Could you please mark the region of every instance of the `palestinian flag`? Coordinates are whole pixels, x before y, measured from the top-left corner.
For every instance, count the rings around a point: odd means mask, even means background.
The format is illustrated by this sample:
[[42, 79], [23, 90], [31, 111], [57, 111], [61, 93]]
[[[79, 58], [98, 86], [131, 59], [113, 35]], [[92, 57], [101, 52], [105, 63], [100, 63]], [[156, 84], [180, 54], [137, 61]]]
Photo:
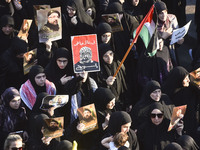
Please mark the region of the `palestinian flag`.
[[154, 5], [152, 5], [152, 6], [148, 13], [143, 20], [145, 22], [142, 22], [134, 32], [133, 37], [134, 39], [139, 31], [140, 31], [139, 35], [143, 41], [145, 46], [147, 50], [146, 53], [147, 51], [148, 56], [150, 56], [150, 57], [155, 55], [157, 51], [158, 47], [158, 37], [156, 24], [157, 22], [157, 18], [156, 11], [154, 14]]

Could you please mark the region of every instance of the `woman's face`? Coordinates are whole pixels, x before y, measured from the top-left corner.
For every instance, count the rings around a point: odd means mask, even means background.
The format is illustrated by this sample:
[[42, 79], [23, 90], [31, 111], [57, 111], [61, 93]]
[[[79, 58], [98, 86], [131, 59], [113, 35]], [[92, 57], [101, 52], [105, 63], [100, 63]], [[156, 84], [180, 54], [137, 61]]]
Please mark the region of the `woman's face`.
[[13, 109], [18, 109], [20, 106], [21, 100], [20, 96], [17, 96], [13, 98], [9, 103], [10, 107]]
[[161, 90], [159, 89], [157, 89], [153, 91], [150, 95], [151, 99], [153, 99], [155, 101], [159, 101], [161, 97]]
[[40, 73], [35, 76], [35, 81], [38, 86], [44, 86], [45, 85], [46, 77], [45, 73]]
[[113, 51], [110, 50], [108, 51], [103, 55], [103, 59], [105, 63], [110, 64], [112, 64], [114, 58], [114, 54]]
[[182, 83], [183, 85], [183, 87], [188, 87], [190, 82], [189, 75], [187, 75], [184, 79]]
[[68, 63], [68, 59], [63, 57], [62, 57], [60, 58], [59, 58], [56, 60], [57, 64], [60, 69], [65, 69], [65, 67], [66, 67]]
[[73, 17], [76, 13], [76, 9], [75, 11], [71, 6], [67, 6], [67, 10], [69, 17]]
[[110, 41], [111, 37], [111, 33], [109, 32], [105, 33], [101, 36], [102, 43], [103, 42], [104, 43], [108, 43]]
[[139, 0], [132, 0], [132, 4], [133, 6], [137, 6], [139, 4]]
[[14, 30], [12, 26], [8, 25], [7, 25], [3, 27], [2, 26], [2, 30], [5, 35], [10, 35], [13, 31]]
[[115, 98], [113, 99], [107, 104], [106, 108], [110, 110], [112, 110], [115, 105]]
[[151, 113], [151, 120], [153, 124], [158, 125], [163, 121], [163, 113], [158, 109], [154, 109]]
[[9, 145], [9, 150], [22, 150], [23, 149], [22, 146], [22, 141], [20, 140], [15, 141], [11, 142], [10, 147]]
[[121, 126], [121, 132], [125, 133], [129, 132], [131, 126], [131, 122], [128, 123]]
[[167, 10], [163, 10], [163, 11], [159, 13], [158, 17], [161, 21], [165, 22], [167, 18]]

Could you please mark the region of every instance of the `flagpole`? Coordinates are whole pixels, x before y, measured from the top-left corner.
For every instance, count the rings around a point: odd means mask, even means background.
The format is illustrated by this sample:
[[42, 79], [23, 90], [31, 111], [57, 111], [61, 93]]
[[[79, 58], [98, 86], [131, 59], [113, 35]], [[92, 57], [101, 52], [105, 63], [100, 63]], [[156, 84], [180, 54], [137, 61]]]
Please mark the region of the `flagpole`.
[[127, 57], [135, 42], [136, 42], [139, 35], [141, 31], [143, 26], [144, 26], [144, 24], [147, 20], [147, 19], [151, 13], [151, 12], [154, 8], [154, 3], [145, 17], [142, 21], [140, 25], [137, 27], [139, 28], [137, 33], [131, 44], [128, 49], [123, 58], [121, 62], [114, 75], [113, 76], [113, 77], [117, 77], [116, 76], [120, 69], [122, 65]]

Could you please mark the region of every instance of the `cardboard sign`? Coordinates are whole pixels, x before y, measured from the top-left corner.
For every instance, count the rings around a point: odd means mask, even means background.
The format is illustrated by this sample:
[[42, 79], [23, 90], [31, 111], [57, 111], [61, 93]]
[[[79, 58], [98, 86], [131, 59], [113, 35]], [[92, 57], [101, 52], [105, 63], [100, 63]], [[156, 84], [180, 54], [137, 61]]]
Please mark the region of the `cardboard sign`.
[[46, 126], [45, 124], [43, 131], [43, 136], [46, 137], [50, 137], [55, 138], [59, 137], [63, 135], [63, 129], [64, 121], [64, 117], [59, 117], [55, 118], [45, 119]]
[[184, 117], [186, 111], [187, 105], [183, 105], [183, 106], [174, 107], [173, 110], [172, 116], [171, 119], [170, 124], [168, 128], [168, 131], [172, 131], [171, 130], [179, 121], [181, 119]]
[[71, 36], [72, 49], [73, 59], [73, 64], [74, 72], [76, 73], [80, 73], [84, 71], [91, 72], [99, 71], [100, 69], [99, 59], [97, 42], [97, 38], [96, 34], [93, 34], [89, 35]]
[[62, 32], [61, 15], [61, 8], [59, 7], [55, 7], [57, 8], [47, 9], [43, 9], [37, 10], [37, 14], [38, 30], [39, 42], [42, 43], [49, 41], [47, 40], [54, 41], [58, 40], [62, 38]]
[[29, 74], [29, 72], [32, 67], [32, 66], [36, 65], [38, 60], [37, 59], [37, 49], [34, 49], [30, 51], [25, 53], [24, 56], [23, 66], [24, 70], [24, 74], [25, 76], [28, 72]]
[[44, 109], [44, 110], [48, 109], [52, 107], [57, 108], [62, 107], [66, 104], [68, 103], [69, 97], [68, 95], [51, 95], [44, 97], [42, 101], [42, 103], [40, 107], [40, 109]]
[[85, 134], [94, 130], [98, 129], [98, 125], [96, 112], [94, 104], [89, 104], [91, 105], [87, 105], [80, 108], [78, 108], [78, 116], [81, 124], [82, 123], [84, 124], [84, 128], [82, 132], [84, 134]]
[[113, 13], [115, 14], [102, 14], [102, 18], [111, 26], [112, 30], [112, 32], [116, 32], [123, 31], [123, 27], [121, 23], [120, 15], [117, 13]]
[[28, 36], [28, 32], [31, 26], [32, 22], [32, 20], [28, 19], [24, 19], [22, 25], [18, 34], [18, 37], [24, 40], [28, 43], [28, 38], [27, 40]]

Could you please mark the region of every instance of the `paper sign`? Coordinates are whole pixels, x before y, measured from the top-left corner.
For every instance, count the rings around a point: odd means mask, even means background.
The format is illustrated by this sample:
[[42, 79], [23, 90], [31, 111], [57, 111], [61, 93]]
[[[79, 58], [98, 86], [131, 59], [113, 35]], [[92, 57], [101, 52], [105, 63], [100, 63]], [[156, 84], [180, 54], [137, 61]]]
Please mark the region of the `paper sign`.
[[100, 70], [99, 59], [97, 43], [97, 38], [96, 34], [93, 34], [89, 35], [71, 36], [72, 49], [73, 59], [73, 64], [74, 72], [76, 73], [80, 73], [84, 71], [91, 72], [99, 71]]
[[38, 28], [39, 42], [42, 43], [49, 41], [47, 40], [54, 41], [58, 40], [62, 38], [62, 32], [61, 15], [61, 8], [59, 7], [55, 7], [57, 8], [47, 9], [43, 9], [37, 10], [37, 16]]
[[82, 132], [84, 134], [85, 134], [94, 130], [98, 129], [98, 125], [96, 112], [94, 104], [89, 104], [91, 105], [87, 105], [78, 109], [77, 112], [78, 110], [78, 116], [81, 124], [82, 122], [85, 126]]
[[37, 49], [33, 49], [35, 50], [32, 50], [28, 52], [25, 53], [24, 56], [23, 69], [24, 67], [24, 74], [25, 76], [28, 72], [29, 74], [29, 72], [32, 67], [32, 66], [36, 65], [38, 60], [37, 59]]
[[180, 28], [173, 30], [172, 36], [170, 44], [171, 45], [177, 42], [184, 37], [187, 33], [189, 29], [191, 23], [191, 19], [186, 25], [181, 28]]
[[169, 131], [179, 122], [179, 120], [183, 118], [186, 111], [187, 105], [183, 105], [183, 106], [174, 107], [173, 110], [172, 116], [171, 119], [170, 124], [168, 128], [168, 132]]
[[28, 32], [31, 26], [32, 22], [32, 20], [26, 19], [24, 19], [22, 25], [18, 34], [18, 37], [24, 40], [28, 43], [28, 39], [27, 41], [28, 36]]

